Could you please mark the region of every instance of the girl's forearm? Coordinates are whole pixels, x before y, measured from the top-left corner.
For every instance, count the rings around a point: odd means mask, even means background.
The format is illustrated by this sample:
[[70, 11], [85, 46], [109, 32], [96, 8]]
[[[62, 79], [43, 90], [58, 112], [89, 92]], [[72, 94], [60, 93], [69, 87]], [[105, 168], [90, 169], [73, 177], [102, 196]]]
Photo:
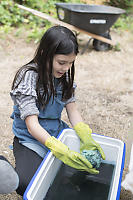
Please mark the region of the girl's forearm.
[[78, 110], [75, 102], [74, 102], [67, 104], [66, 107], [67, 114], [70, 122], [73, 128], [77, 123], [84, 121], [83, 120]]
[[45, 143], [48, 138], [49, 137], [50, 137], [49, 133], [40, 125], [38, 121], [38, 117], [35, 115], [31, 115], [33, 116], [28, 116], [25, 120], [27, 127], [28, 130], [31, 135], [37, 140], [43, 144], [45, 144]]

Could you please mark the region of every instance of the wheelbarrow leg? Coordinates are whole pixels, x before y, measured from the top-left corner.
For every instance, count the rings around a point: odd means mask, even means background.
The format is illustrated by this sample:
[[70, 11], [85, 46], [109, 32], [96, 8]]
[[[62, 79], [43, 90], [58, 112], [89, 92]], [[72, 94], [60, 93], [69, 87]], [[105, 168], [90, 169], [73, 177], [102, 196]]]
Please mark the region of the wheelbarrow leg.
[[83, 49], [82, 48], [81, 55], [83, 55], [86, 50], [89, 46], [90, 43], [93, 38], [90, 38], [89, 40]]

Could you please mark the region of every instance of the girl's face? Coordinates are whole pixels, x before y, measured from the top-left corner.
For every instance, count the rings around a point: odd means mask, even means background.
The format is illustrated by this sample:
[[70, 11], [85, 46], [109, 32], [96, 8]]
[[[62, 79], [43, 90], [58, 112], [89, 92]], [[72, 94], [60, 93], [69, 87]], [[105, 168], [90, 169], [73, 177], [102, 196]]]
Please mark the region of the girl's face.
[[66, 55], [60, 54], [56, 54], [53, 59], [53, 75], [55, 78], [59, 78], [63, 76], [65, 72], [66, 73], [72, 66], [72, 65], [76, 58], [76, 55], [73, 53]]

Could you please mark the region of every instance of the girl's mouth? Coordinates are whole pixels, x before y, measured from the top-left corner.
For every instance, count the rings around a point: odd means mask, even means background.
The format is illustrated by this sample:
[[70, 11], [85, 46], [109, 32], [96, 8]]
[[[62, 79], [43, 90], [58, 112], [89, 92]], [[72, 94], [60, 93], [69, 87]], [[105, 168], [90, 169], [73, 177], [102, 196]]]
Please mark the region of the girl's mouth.
[[61, 76], [65, 73], [62, 72], [56, 72]]

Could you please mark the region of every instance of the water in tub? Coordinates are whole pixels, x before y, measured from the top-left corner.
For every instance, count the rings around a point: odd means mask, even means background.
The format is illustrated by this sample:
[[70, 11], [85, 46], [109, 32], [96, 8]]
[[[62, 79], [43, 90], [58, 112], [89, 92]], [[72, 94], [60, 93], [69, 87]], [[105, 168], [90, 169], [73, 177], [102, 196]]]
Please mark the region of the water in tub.
[[53, 183], [49, 189], [44, 199], [45, 200], [108, 200], [110, 192], [115, 166], [114, 164], [105, 163], [101, 163], [101, 165], [99, 169], [100, 173], [97, 175], [93, 175], [86, 172], [77, 171], [77, 170], [62, 164], [55, 178]]

